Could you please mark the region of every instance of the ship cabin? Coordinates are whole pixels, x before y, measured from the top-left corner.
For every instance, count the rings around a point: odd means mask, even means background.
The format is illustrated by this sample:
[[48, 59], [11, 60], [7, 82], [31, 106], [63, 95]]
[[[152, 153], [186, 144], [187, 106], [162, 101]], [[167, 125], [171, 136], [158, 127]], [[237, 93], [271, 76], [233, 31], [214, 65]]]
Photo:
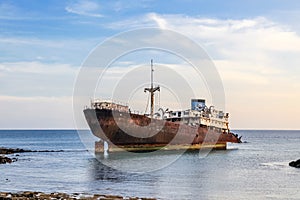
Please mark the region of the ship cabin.
[[94, 109], [99, 109], [116, 110], [122, 112], [129, 112], [129, 108], [128, 105], [123, 105], [120, 103], [114, 102], [110, 100], [95, 100], [91, 102], [91, 107]]
[[193, 126], [207, 127], [208, 129], [220, 132], [228, 133], [229, 131], [229, 123], [228, 118], [229, 120], [229, 114], [222, 111], [217, 111], [212, 105], [208, 108], [205, 104], [205, 100], [201, 99], [192, 99], [191, 102], [191, 109], [186, 110], [182, 111], [166, 111], [163, 115], [163, 119], [169, 121], [183, 123], [188, 125]]

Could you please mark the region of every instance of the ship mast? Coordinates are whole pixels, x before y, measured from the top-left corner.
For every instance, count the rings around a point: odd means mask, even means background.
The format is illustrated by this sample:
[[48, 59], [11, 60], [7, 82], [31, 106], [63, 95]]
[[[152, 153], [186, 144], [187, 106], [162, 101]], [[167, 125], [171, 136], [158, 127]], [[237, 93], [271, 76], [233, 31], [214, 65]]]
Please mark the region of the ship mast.
[[160, 87], [159, 86], [155, 87], [153, 87], [153, 71], [154, 73], [153, 65], [153, 61], [151, 58], [151, 86], [150, 88], [146, 88], [145, 87], [144, 92], [148, 92], [147, 91], [150, 93], [151, 97], [151, 102], [150, 107], [151, 105], [150, 117], [153, 118], [154, 110], [154, 94], [156, 91], [160, 91]]

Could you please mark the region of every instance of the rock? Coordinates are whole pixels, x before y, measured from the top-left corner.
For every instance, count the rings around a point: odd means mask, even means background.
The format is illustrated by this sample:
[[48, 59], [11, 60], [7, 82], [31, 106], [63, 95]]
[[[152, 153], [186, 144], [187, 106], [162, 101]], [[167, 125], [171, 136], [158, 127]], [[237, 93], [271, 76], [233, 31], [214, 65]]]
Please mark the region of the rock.
[[14, 161], [12, 159], [7, 157], [1, 156], [0, 157], [0, 164], [12, 163]]
[[104, 195], [104, 199], [107, 200], [123, 200], [124, 198], [122, 196], [114, 195]]
[[89, 200], [94, 200], [98, 199], [105, 200], [122, 200], [126, 199], [131, 200], [155, 200], [155, 198], [148, 198], [128, 197], [124, 197], [116, 195], [106, 195], [96, 194], [92, 195], [76, 193], [70, 195], [66, 193], [58, 193], [60, 192], [48, 193], [48, 194], [40, 192], [25, 191], [23, 192], [14, 193], [4, 192], [0, 192], [0, 200], [29, 200], [51, 200], [55, 199], [70, 200], [76, 200], [80, 199]]
[[26, 150], [18, 148], [14, 149], [12, 148], [8, 148], [0, 147], [0, 154], [16, 154], [16, 156], [18, 156], [20, 155], [15, 153], [21, 153], [36, 152], [65, 152], [62, 150]]
[[289, 166], [297, 168], [300, 168], [300, 158], [299, 160], [290, 162], [289, 165]]
[[24, 193], [23, 191], [23, 196], [26, 197], [30, 198], [34, 197], [34, 193], [29, 191], [25, 191]]
[[11, 148], [6, 148], [0, 147], [0, 154], [10, 154], [19, 153], [30, 152], [30, 150], [26, 150], [18, 148], [15, 149]]

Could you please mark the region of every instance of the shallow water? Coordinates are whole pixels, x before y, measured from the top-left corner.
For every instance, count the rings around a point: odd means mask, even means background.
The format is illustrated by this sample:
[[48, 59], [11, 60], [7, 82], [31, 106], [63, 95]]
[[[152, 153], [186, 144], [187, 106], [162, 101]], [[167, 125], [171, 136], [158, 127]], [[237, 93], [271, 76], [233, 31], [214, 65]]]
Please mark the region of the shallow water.
[[[31, 131], [13, 130], [7, 131], [1, 130], [0, 135], [0, 146], [38, 150], [64, 150], [64, 152], [31, 152], [19, 154], [17, 162], [0, 166], [0, 191], [23, 191], [28, 190], [48, 192], [57, 191], [71, 193], [94, 193], [111, 194], [127, 196], [152, 197], [163, 199], [294, 199], [300, 199], [300, 170], [288, 166], [289, 161], [300, 159], [300, 131], [234, 131], [244, 136], [243, 140], [248, 142], [241, 144], [230, 144], [227, 151], [212, 151], [206, 157], [201, 158], [198, 152], [189, 152], [180, 156], [171, 164], [158, 170], [146, 173], [129, 173], [113, 169], [104, 165], [87, 152], [76, 131], [56, 130]], [[147, 164], [147, 168], [156, 168], [160, 162], [176, 157], [176, 154], [168, 153], [153, 155], [145, 154], [136, 158], [110, 155], [104, 162], [121, 167], [126, 165], [134, 167], [142, 167]], [[137, 162], [140, 166], [135, 166]]]

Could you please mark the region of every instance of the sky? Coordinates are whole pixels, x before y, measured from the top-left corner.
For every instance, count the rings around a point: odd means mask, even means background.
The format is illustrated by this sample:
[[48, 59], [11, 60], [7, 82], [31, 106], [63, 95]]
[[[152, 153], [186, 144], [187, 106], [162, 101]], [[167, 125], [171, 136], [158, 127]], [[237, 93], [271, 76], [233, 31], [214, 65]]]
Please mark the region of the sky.
[[[250, 0], [180, 0], [168, 1], [152, 0], [104, 1], [18, 0], [19, 1], [0, 0], [0, 129], [76, 128], [73, 116], [73, 108], [72, 104], [74, 85], [82, 65], [92, 50], [108, 39], [116, 35], [130, 30], [151, 27], [174, 31], [186, 36], [203, 48], [213, 62], [223, 83], [225, 98], [225, 110], [230, 113], [230, 128], [235, 129], [300, 129], [299, 117], [300, 113], [300, 34], [300, 2], [295, 0]], [[135, 65], [148, 64], [150, 58], [156, 55], [155, 59], [160, 65], [164, 64], [171, 69], [176, 69], [187, 77], [193, 76], [191, 71], [180, 69], [184, 62], [176, 63], [171, 55], [166, 56], [158, 55], [156, 51], [150, 57], [145, 54], [138, 55], [139, 63], [134, 63], [134, 56], [128, 57], [115, 64], [111, 70], [117, 69], [121, 73], [120, 64]], [[106, 82], [111, 86], [115, 82]], [[140, 98], [147, 98], [141, 94]]]

